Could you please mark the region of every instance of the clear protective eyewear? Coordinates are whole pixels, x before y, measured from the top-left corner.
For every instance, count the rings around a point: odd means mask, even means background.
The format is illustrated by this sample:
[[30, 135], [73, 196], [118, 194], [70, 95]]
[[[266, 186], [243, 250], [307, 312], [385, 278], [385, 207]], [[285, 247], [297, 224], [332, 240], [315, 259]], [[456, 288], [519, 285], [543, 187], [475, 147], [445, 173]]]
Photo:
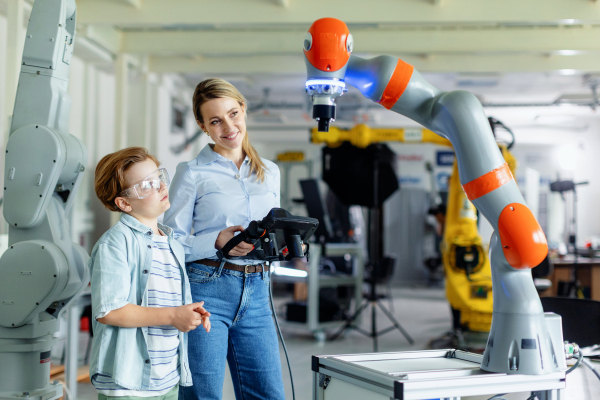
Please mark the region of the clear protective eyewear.
[[167, 170], [164, 168], [159, 168], [138, 183], [120, 193], [120, 197], [136, 198], [143, 199], [148, 197], [155, 193], [160, 191], [161, 187], [161, 183], [168, 187], [170, 183], [170, 179]]

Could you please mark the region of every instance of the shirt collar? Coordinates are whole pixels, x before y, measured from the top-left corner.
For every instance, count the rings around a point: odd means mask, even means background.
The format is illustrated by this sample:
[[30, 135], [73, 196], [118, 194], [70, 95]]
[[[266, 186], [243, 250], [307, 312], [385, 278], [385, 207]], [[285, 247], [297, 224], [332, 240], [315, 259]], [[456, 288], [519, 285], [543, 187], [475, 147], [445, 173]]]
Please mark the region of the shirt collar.
[[[130, 228], [149, 236], [153, 234], [152, 229], [138, 221], [135, 217], [125, 213], [121, 213], [120, 221]], [[158, 223], [158, 228], [164, 233], [171, 238], [173, 237], [173, 230], [168, 226]]]
[[[198, 165], [204, 165], [209, 164], [215, 161], [220, 160], [228, 162], [233, 162], [225, 157], [219, 154], [213, 150], [213, 144], [207, 144], [201, 151], [196, 158]], [[249, 158], [246, 154], [244, 162], [249, 162]]]

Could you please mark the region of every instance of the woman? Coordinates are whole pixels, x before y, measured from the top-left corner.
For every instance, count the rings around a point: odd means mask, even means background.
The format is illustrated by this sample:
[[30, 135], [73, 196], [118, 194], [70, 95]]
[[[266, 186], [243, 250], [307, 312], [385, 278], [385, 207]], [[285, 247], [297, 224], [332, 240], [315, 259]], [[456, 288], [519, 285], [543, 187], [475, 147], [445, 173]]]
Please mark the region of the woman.
[[[186, 263], [193, 299], [202, 298], [211, 314], [212, 329], [209, 334], [193, 331], [189, 336], [189, 358], [194, 387], [180, 389], [180, 399], [221, 399], [226, 359], [229, 366], [237, 399], [285, 399], [277, 337], [269, 304], [269, 277], [267, 268], [260, 261], [239, 259], [220, 262], [216, 254], [225, 244], [252, 221], [264, 218], [270, 209], [280, 205], [280, 172], [275, 164], [259, 157], [255, 149], [250, 145], [246, 129], [247, 101], [232, 84], [220, 79], [208, 79], [197, 85], [193, 98], [193, 111], [199, 126], [215, 142], [206, 146], [193, 161], [179, 164], [170, 189], [171, 207], [165, 215], [163, 222], [173, 228], [177, 239], [185, 247]], [[252, 245], [242, 242], [229, 253], [233, 256], [245, 256], [253, 249]]]

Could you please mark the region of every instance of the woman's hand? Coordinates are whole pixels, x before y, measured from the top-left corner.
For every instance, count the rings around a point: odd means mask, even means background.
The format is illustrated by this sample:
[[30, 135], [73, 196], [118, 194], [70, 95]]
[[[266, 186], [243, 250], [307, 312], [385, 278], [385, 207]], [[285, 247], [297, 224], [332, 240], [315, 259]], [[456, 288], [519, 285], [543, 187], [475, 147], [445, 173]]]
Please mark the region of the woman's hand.
[[[234, 237], [236, 232], [241, 232], [245, 229], [240, 225], [226, 228], [220, 232], [215, 242], [215, 247], [217, 250], [221, 250], [229, 240], [230, 240]], [[254, 249], [254, 246], [248, 243], [242, 241], [242, 242], [232, 249], [229, 253], [230, 256], [244, 256]]]

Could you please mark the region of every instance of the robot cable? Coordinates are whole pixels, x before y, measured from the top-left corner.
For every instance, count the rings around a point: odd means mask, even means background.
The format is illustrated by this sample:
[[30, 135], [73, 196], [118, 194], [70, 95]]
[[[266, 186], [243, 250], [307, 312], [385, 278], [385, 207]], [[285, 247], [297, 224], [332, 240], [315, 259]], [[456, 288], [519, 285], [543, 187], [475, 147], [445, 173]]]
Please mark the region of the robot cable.
[[271, 308], [276, 326], [278, 335], [282, 345], [286, 358], [290, 377], [292, 392], [293, 400], [295, 400], [295, 392], [291, 367], [286, 346], [283, 338], [281, 332], [277, 317], [273, 303], [272, 292], [272, 283], [270, 274], [271, 273], [269, 269], [269, 299]]
[[503, 396], [508, 393], [503, 393], [505, 394], [498, 394], [491, 397], [487, 400], [509, 400], [504, 397]]
[[595, 368], [589, 360], [584, 357], [582, 359], [582, 363], [587, 367], [595, 374], [598, 379], [600, 379], [600, 374]]
[[583, 353], [580, 351], [578, 351], [578, 357], [577, 362], [566, 371], [566, 374], [568, 374], [572, 372], [574, 370], [581, 364], [583, 357]]

